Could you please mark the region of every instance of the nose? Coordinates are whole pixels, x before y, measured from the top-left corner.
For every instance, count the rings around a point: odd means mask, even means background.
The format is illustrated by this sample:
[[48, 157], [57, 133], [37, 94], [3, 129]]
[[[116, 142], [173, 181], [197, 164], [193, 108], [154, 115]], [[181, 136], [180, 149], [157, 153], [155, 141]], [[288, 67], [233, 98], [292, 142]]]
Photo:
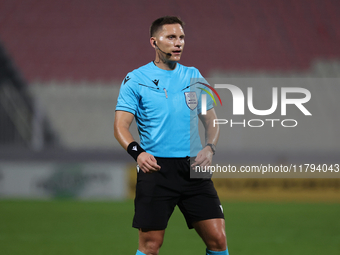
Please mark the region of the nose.
[[179, 47], [179, 48], [183, 46], [184, 42], [184, 39], [182, 38], [177, 38], [177, 40], [175, 42], [175, 47]]

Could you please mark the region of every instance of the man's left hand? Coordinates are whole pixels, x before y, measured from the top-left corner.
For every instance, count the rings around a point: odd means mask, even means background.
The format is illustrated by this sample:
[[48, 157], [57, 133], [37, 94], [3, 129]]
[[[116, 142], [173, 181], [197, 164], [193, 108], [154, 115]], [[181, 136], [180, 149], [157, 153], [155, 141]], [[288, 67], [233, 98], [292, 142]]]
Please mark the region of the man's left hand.
[[212, 162], [213, 153], [212, 149], [208, 146], [206, 146], [198, 153], [194, 163], [190, 166], [192, 167], [199, 166], [210, 166]]

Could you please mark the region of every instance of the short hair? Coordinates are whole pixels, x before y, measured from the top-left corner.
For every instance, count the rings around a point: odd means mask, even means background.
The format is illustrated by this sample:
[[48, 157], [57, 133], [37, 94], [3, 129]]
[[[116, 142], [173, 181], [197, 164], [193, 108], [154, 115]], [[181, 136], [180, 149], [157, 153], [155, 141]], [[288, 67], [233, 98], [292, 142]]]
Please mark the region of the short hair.
[[153, 22], [150, 28], [150, 37], [153, 37], [158, 30], [164, 25], [169, 24], [180, 24], [182, 27], [183, 29], [184, 23], [179, 17], [173, 16], [165, 16], [160, 18], [159, 18]]

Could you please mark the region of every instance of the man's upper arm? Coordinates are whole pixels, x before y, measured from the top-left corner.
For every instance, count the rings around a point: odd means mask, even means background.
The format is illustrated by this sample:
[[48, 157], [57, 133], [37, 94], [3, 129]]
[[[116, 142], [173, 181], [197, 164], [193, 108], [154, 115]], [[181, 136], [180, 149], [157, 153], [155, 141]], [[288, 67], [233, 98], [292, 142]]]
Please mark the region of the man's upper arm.
[[129, 144], [134, 140], [129, 130], [131, 124], [133, 120], [134, 116], [132, 113], [124, 111], [116, 111], [115, 115], [114, 128], [114, 135], [115, 137], [125, 150]]
[[[199, 96], [198, 94], [199, 99], [198, 102], [199, 100], [197, 107], [197, 113], [200, 114], [201, 114], [202, 110], [201, 108], [202, 106], [202, 95], [205, 95], [206, 97], [206, 109], [209, 110], [213, 108], [214, 102], [211, 96], [209, 95], [212, 95], [212, 91], [206, 86], [204, 86], [204, 84], [208, 84], [206, 80], [203, 77], [197, 80], [201, 83], [201, 85], [200, 87], [202, 87]], [[209, 93], [205, 92], [208, 91]]]
[[136, 84], [136, 80], [135, 76], [131, 73], [129, 73], [123, 81], [121, 85], [119, 94], [116, 107], [116, 111], [124, 111], [129, 112], [135, 115], [137, 111], [140, 97], [139, 94], [138, 89], [138, 85]]
[[115, 127], [122, 127], [129, 128], [134, 118], [134, 115], [132, 113], [125, 111], [117, 110], [115, 113]]
[[213, 120], [218, 118], [217, 117], [217, 116], [214, 108], [212, 108], [207, 111], [206, 115], [198, 114], [200, 115], [198, 115], [200, 119], [205, 127], [210, 123], [210, 124], [213, 123]]

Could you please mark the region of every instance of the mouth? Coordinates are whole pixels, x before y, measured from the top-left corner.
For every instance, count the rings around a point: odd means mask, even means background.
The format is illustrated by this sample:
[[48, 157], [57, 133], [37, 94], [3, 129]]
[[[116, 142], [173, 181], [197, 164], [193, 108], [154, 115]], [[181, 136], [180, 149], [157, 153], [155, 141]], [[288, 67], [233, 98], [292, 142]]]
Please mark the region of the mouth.
[[182, 51], [180, 50], [174, 50], [176, 51], [172, 51], [172, 54], [176, 55], [180, 55]]

